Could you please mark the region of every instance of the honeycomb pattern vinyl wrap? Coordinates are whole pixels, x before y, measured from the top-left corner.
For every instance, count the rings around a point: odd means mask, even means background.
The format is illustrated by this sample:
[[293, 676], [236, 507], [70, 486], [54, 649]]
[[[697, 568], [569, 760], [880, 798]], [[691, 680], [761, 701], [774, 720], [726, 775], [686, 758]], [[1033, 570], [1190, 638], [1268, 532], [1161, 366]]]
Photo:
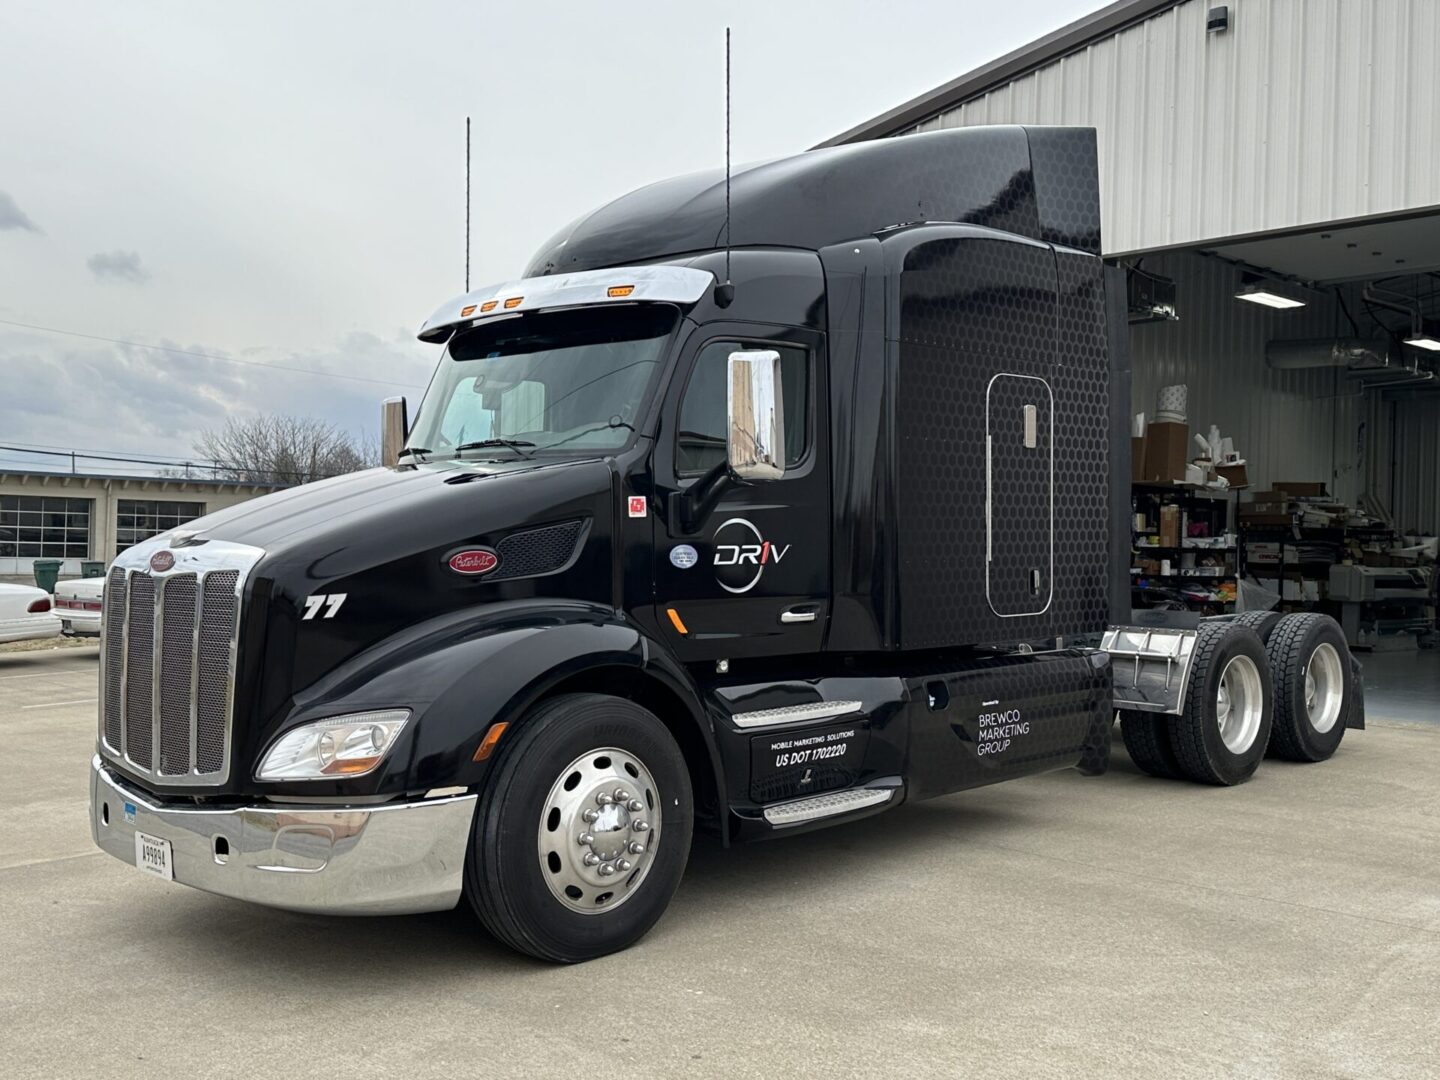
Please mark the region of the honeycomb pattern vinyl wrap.
[[[913, 701], [910, 760], [912, 797], [936, 795], [1059, 768], [1076, 767], [1091, 773], [1105, 771], [1112, 720], [1110, 661], [1106, 653], [1063, 652], [1000, 655], [973, 659], [963, 670], [924, 676], [909, 683]], [[942, 711], [921, 706], [935, 681], [943, 681], [950, 700]]]
[[[1100, 260], [1023, 240], [955, 237], [923, 242], [907, 254], [899, 288], [898, 339], [890, 345], [895, 401], [898, 540], [901, 645], [906, 649], [993, 642], [1023, 641], [1100, 631], [1107, 618], [1108, 490], [1108, 372], [1106, 365], [1104, 296]], [[1013, 386], [1044, 380], [1053, 395], [1054, 570], [1049, 606], [1036, 614], [1010, 615], [1015, 610], [1032, 611], [1030, 571], [1049, 549], [1048, 507], [1035, 505], [1041, 477], [1050, 473], [1037, 451], [1008, 448], [995, 459], [988, 563], [1002, 578], [997, 605], [987, 593], [986, 464], [986, 404], [996, 375], [1014, 376]], [[1002, 413], [1025, 404], [1003, 388]]]
[[1100, 212], [1097, 194], [1098, 158], [1094, 132], [1089, 128], [1026, 128], [1035, 183], [1035, 197], [1040, 237], [1047, 242], [1078, 249], [1094, 256], [1100, 253]]

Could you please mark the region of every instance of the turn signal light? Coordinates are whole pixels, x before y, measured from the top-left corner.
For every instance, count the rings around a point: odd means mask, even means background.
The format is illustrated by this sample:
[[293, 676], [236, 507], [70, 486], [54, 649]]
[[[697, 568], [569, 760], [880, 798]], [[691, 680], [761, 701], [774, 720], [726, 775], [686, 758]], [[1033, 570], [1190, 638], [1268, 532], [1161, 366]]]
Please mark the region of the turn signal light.
[[631, 285], [610, 286], [607, 291], [608, 298], [621, 298], [629, 296], [634, 290], [635, 286]]
[[31, 602], [27, 608], [28, 613], [43, 613], [51, 610], [51, 603], [48, 596]]
[[500, 722], [494, 724], [489, 728], [473, 756], [473, 760], [478, 762], [488, 759], [503, 734], [508, 727], [508, 722]]
[[504, 300], [504, 308], [508, 310], [517, 307], [523, 300], [523, 296], [514, 297]]
[[688, 635], [688, 630], [677, 611], [673, 608], [667, 608], [667, 614], [674, 628], [682, 635]]

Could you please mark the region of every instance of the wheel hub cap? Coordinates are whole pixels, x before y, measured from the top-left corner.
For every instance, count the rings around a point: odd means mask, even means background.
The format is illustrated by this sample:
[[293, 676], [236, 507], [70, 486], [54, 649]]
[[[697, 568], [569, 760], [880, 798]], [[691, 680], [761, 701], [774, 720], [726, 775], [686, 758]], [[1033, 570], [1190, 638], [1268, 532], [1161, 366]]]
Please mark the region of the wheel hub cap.
[[1228, 662], [1222, 672], [1216, 695], [1216, 719], [1222, 741], [1232, 753], [1243, 754], [1252, 747], [1258, 734], [1263, 714], [1263, 696], [1258, 668], [1250, 657], [1238, 654]]
[[570, 910], [593, 915], [613, 909], [635, 892], [651, 867], [660, 829], [660, 793], [649, 770], [638, 757], [616, 748], [600, 748], [576, 758], [555, 780], [543, 806], [537, 836], [537, 849], [542, 873], [553, 895]]
[[1312, 727], [1323, 735], [1333, 729], [1341, 715], [1344, 699], [1343, 667], [1338, 651], [1329, 642], [1322, 642], [1311, 654], [1305, 673], [1305, 700], [1306, 714]]

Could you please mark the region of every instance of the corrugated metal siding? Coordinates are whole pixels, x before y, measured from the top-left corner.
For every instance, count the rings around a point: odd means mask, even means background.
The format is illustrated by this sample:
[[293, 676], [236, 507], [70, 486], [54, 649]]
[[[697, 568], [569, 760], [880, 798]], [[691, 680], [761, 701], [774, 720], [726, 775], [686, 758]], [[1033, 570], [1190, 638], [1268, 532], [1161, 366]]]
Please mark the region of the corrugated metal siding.
[[1367, 444], [1374, 433], [1369, 404], [1356, 382], [1337, 370], [1317, 369], [1274, 371], [1265, 362], [1265, 345], [1270, 339], [1349, 336], [1335, 303], [1325, 297], [1298, 311], [1277, 312], [1235, 300], [1239, 270], [1220, 260], [1187, 253], [1146, 257], [1145, 269], [1176, 279], [1181, 321], [1140, 324], [1131, 327], [1133, 379], [1132, 410], [1154, 418], [1158, 389], [1177, 382], [1188, 385], [1188, 419], [1192, 433], [1206, 434], [1214, 422], [1244, 456], [1252, 490], [1266, 490], [1276, 481], [1324, 481], [1338, 498], [1353, 503], [1367, 488]]
[[1440, 392], [1399, 399], [1393, 405], [1393, 439], [1396, 452], [1390, 500], [1394, 519], [1398, 528], [1407, 532], [1440, 534]]
[[1222, 34], [1206, 34], [1207, 0], [1190, 0], [910, 129], [1009, 123], [1093, 125], [1098, 129], [1105, 251], [1114, 255], [1188, 245], [1256, 233], [1440, 206], [1440, 4], [1433, 0], [1242, 0], [1230, 4], [1231, 28]]

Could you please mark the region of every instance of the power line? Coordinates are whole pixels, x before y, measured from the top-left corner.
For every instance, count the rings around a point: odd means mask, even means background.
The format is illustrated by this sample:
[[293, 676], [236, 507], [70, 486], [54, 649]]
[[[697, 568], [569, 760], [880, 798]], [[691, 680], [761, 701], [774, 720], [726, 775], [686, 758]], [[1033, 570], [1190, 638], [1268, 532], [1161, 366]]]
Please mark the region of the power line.
[[0, 324], [60, 335], [192, 357], [275, 370], [280, 370], [318, 377], [341, 379], [393, 387], [424, 389], [422, 385], [401, 383], [396, 381], [322, 371], [280, 364], [249, 360], [164, 346], [142, 343], [9, 320], [0, 319]]
[[239, 466], [227, 466], [206, 459], [174, 460], [161, 460], [83, 452], [83, 451], [40, 450], [10, 445], [0, 445], [0, 451], [27, 455], [66, 458], [74, 460], [102, 461], [178, 468], [188, 466], [193, 469], [214, 472], [262, 472], [267, 475], [302, 480], [311, 480], [320, 478], [318, 474], [304, 471], [267, 468], [250, 468]]

